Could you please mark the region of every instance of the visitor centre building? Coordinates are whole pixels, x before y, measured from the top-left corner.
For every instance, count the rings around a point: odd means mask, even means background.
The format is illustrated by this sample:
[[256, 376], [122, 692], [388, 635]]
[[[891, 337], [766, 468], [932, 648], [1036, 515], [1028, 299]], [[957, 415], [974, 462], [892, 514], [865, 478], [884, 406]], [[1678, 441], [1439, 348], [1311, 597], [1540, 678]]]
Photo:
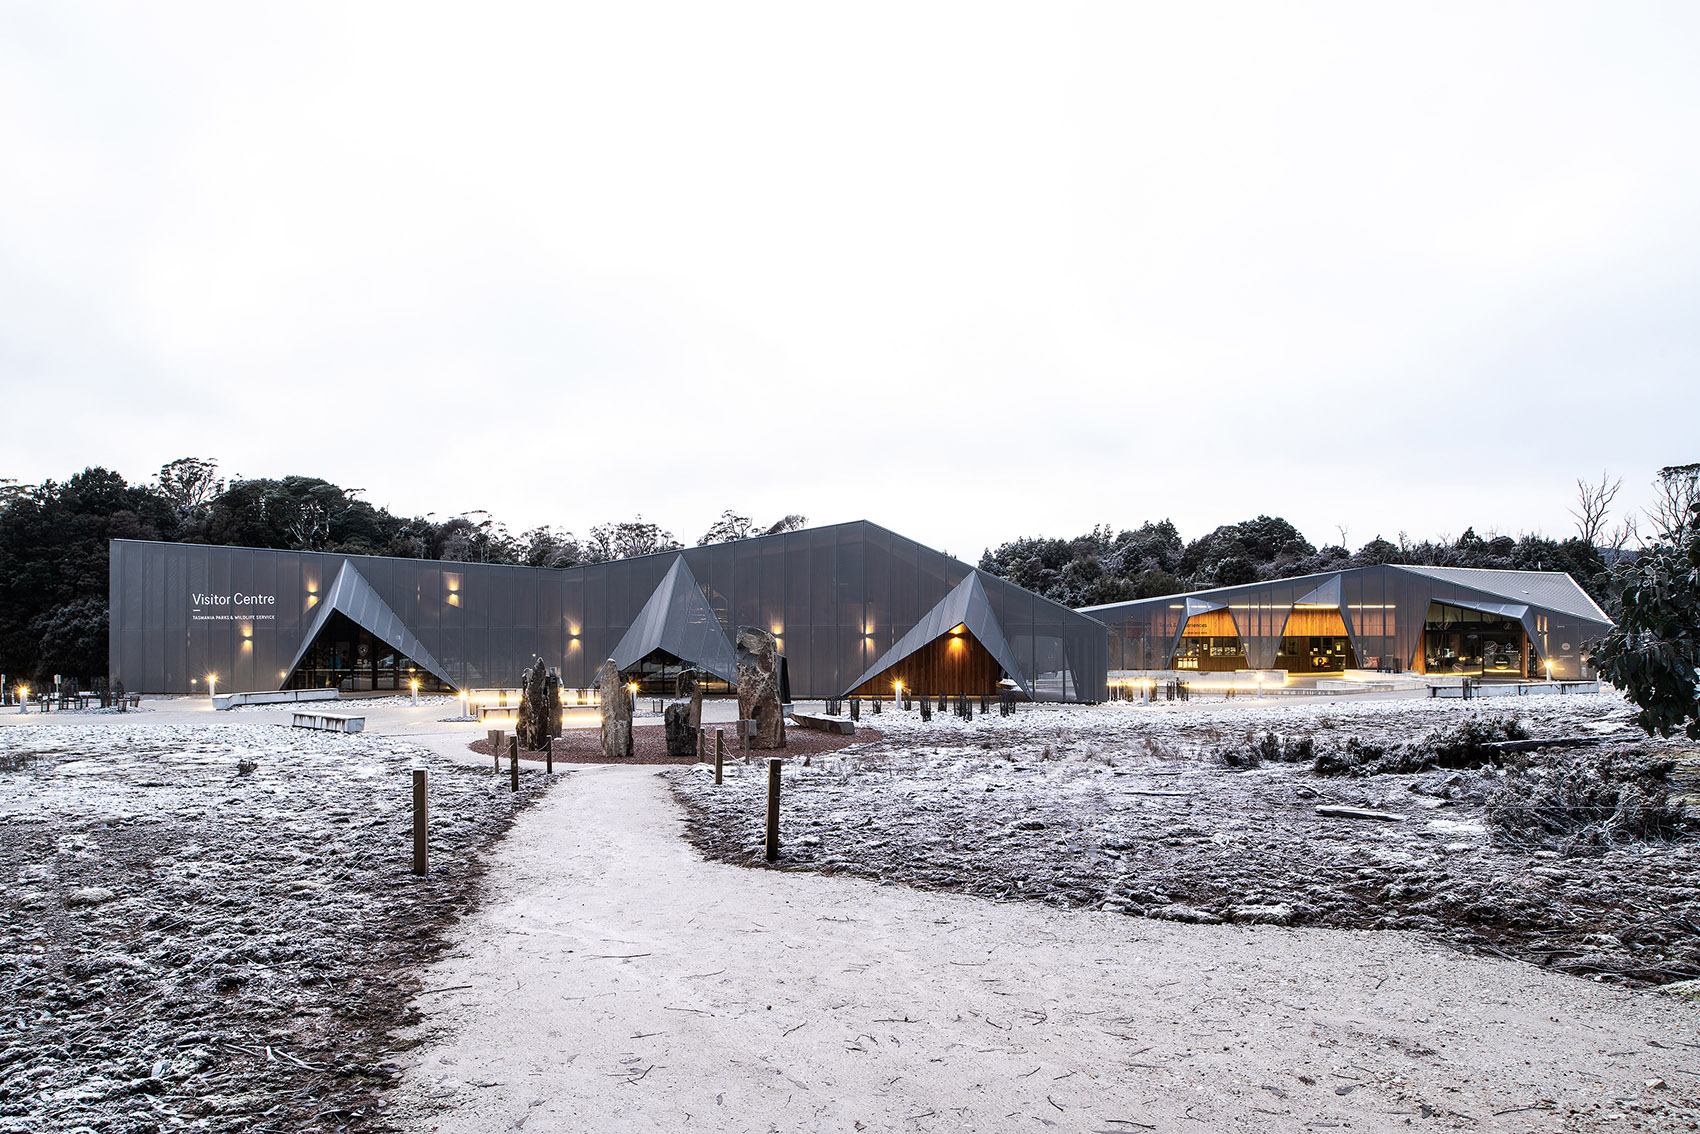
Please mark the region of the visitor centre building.
[[687, 665], [709, 675], [710, 689], [736, 681], [734, 642], [739, 627], [758, 627], [776, 635], [794, 698], [830, 698], [852, 693], [891, 697], [900, 684], [913, 693], [978, 695], [1010, 688], [1037, 701], [1099, 701], [1107, 694], [1104, 624], [864, 520], [570, 568], [543, 568], [122, 540], [110, 544], [110, 675], [134, 692], [203, 693], [211, 679], [223, 690], [338, 687], [344, 690], [457, 690], [519, 686], [521, 672], [541, 657], [569, 688], [589, 688], [607, 658], [645, 690], [661, 691]]
[[558, 669], [564, 687], [588, 689], [605, 659], [646, 692], [663, 692], [686, 665], [705, 675], [710, 692], [736, 681], [734, 642], [741, 627], [766, 629], [777, 637], [793, 698], [1010, 693], [1040, 701], [1097, 702], [1115, 686], [1166, 676], [1247, 671], [1279, 678], [1369, 669], [1525, 679], [1584, 677], [1584, 649], [1611, 627], [1608, 618], [1567, 574], [1384, 565], [1073, 610], [864, 520], [570, 568], [545, 568], [120, 540], [111, 543], [109, 673], [133, 692], [201, 692], [333, 687], [349, 691], [512, 689], [537, 658]]

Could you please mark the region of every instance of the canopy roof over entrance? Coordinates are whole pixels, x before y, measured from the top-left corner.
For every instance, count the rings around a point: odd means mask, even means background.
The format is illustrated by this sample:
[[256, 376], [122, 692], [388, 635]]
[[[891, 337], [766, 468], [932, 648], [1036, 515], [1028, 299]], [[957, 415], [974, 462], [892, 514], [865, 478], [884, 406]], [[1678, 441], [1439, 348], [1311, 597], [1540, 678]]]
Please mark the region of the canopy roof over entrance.
[[612, 653], [617, 668], [623, 673], [659, 650], [689, 665], [696, 666], [734, 685], [737, 679], [736, 655], [691, 570], [682, 555], [676, 558]]
[[984, 587], [975, 570], [966, 576], [872, 666], [846, 688], [846, 694], [877, 678], [960, 625], [992, 656], [1007, 675], [1031, 698], [1033, 691], [1029, 678], [1018, 665]]
[[451, 688], [457, 687], [444, 668], [377, 593], [351, 562], [345, 560], [318, 608], [316, 615], [290, 663], [284, 681], [297, 669], [309, 649], [335, 613], [342, 614]]

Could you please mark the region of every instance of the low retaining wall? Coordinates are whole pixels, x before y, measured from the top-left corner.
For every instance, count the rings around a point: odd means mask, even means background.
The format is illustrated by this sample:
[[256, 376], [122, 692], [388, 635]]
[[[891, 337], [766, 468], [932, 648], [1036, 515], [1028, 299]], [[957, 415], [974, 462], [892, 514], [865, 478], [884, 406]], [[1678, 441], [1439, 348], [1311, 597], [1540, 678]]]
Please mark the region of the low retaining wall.
[[1587, 681], [1547, 681], [1504, 683], [1471, 683], [1467, 690], [1462, 684], [1434, 685], [1429, 686], [1430, 698], [1473, 699], [1479, 698], [1552, 694], [1591, 694], [1599, 692], [1600, 686], [1597, 680]]
[[308, 689], [233, 693], [213, 696], [212, 700], [215, 710], [228, 710], [239, 706], [339, 700], [339, 691], [334, 688]]

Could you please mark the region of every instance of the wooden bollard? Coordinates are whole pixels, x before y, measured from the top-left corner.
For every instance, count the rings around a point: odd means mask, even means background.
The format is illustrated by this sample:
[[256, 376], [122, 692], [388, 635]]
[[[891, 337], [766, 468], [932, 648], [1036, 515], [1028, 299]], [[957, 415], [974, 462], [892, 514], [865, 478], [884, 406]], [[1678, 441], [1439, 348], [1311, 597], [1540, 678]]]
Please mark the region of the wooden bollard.
[[766, 838], [766, 860], [775, 861], [779, 856], [779, 819], [781, 772], [782, 759], [769, 757]]
[[413, 861], [412, 869], [414, 874], [424, 876], [427, 872], [428, 829], [427, 824], [427, 772], [423, 769], [413, 769], [412, 774]]
[[716, 728], [715, 734], [714, 782], [717, 786], [721, 785], [724, 755], [724, 729]]
[[546, 774], [552, 775], [553, 771], [553, 737], [545, 737], [546, 745], [545, 753]]
[[499, 729], [487, 730], [487, 735], [493, 755], [493, 772], [499, 772], [503, 741], [503, 730]]
[[518, 740], [517, 735], [509, 739], [509, 750], [511, 785], [512, 791], [517, 792], [519, 788]]

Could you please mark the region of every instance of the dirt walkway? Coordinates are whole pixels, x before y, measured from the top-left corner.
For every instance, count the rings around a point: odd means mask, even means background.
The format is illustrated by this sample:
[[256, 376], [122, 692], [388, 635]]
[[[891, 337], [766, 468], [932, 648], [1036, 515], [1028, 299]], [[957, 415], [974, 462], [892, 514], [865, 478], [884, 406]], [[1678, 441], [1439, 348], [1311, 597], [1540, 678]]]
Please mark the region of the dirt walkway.
[[457, 931], [450, 956], [425, 974], [423, 1038], [392, 1101], [410, 1129], [447, 1131], [742, 1130], [1298, 1130], [1316, 1126], [1493, 1130], [1693, 1129], [1700, 1086], [1700, 1009], [1544, 972], [1523, 964], [1462, 957], [1403, 934], [1185, 925], [923, 892], [863, 881], [705, 864], [678, 835], [681, 812], [650, 768], [597, 767], [578, 771], [520, 819], [490, 868], [493, 900]]

